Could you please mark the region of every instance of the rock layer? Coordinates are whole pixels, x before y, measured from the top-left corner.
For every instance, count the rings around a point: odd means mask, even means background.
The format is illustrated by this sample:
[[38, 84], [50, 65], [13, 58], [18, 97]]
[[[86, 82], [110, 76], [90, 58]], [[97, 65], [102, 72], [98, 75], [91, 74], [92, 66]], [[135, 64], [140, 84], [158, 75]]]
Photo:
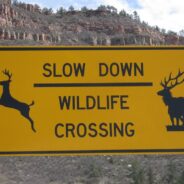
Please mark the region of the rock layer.
[[18, 40], [27, 41], [32, 41], [36, 43], [42, 44], [73, 45], [176, 45], [180, 45], [184, 44], [184, 38], [174, 34], [164, 34], [146, 24], [140, 22], [129, 17], [123, 16], [102, 10], [89, 10], [84, 12], [78, 11], [70, 11], [66, 12], [61, 15], [54, 14], [48, 15], [44, 14], [38, 5], [34, 5], [22, 3], [15, 5], [11, 5], [11, 1], [4, 1], [0, 1], [0, 40]]

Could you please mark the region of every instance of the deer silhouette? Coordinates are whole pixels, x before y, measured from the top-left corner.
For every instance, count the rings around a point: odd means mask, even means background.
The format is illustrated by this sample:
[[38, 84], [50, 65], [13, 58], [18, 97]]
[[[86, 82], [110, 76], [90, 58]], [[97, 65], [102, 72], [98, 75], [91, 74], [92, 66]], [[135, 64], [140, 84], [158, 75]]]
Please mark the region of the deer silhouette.
[[20, 111], [21, 115], [27, 119], [31, 124], [31, 128], [35, 133], [36, 131], [34, 127], [34, 123], [32, 119], [31, 119], [29, 114], [30, 108], [30, 106], [34, 105], [34, 101], [29, 105], [25, 103], [20, 102], [14, 98], [12, 96], [10, 92], [10, 85], [12, 74], [10, 74], [8, 70], [4, 70], [3, 73], [5, 75], [8, 77], [8, 80], [0, 81], [0, 84], [3, 88], [2, 97], [1, 95], [0, 101], [0, 105], [10, 108], [16, 109], [16, 110]]
[[[179, 70], [178, 74], [174, 77], [172, 77], [172, 73], [171, 72], [168, 79], [165, 78], [163, 83], [161, 80], [161, 83], [160, 83], [163, 88], [163, 90], [159, 91], [157, 94], [163, 97], [163, 101], [166, 106], [168, 106], [168, 114], [169, 114], [172, 125], [173, 126], [180, 126], [179, 124], [180, 122], [181, 121], [183, 125], [182, 126], [184, 126], [184, 97], [177, 97], [177, 98], [172, 96], [172, 94], [170, 90], [177, 86], [178, 85], [184, 82], [184, 79], [181, 79], [181, 77], [184, 73]], [[176, 123], [175, 125], [175, 121], [176, 119]]]

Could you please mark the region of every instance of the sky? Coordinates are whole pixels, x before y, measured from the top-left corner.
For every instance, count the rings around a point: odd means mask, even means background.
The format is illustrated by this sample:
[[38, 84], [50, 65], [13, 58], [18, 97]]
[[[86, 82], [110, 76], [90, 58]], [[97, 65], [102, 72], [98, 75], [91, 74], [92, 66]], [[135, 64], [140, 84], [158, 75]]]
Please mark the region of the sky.
[[55, 9], [56, 10], [61, 6], [67, 9], [71, 4], [75, 9], [79, 9], [84, 6], [94, 9], [100, 5], [111, 5], [117, 8], [118, 10], [119, 11], [123, 9], [127, 11], [129, 13], [131, 13], [136, 10], [138, 13], [142, 21], [144, 20], [153, 26], [157, 25], [161, 28], [163, 28], [167, 30], [172, 30], [178, 32], [183, 29], [184, 29], [184, 20], [183, 22], [184, 14], [184, 0], [22, 0], [20, 1], [32, 4], [38, 4], [42, 7], [46, 7]]

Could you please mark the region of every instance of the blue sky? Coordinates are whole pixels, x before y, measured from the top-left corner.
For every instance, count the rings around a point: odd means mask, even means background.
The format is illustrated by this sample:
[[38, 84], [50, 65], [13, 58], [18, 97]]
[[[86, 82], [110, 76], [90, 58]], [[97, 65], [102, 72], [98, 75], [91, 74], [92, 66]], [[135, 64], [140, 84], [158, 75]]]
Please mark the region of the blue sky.
[[38, 4], [42, 6], [51, 7], [54, 9], [56, 9], [61, 6], [67, 8], [71, 5], [75, 7], [75, 8], [79, 8], [83, 6], [86, 6], [90, 8], [95, 8], [102, 4], [108, 4], [113, 5], [115, 3], [116, 5], [118, 1], [121, 4], [129, 4], [129, 6], [133, 8], [137, 8], [139, 7], [139, 3], [138, 0], [120, 0], [113, 2], [113, 0], [112, 1], [106, 0], [73, 0], [58, 0], [54, 2], [50, 0], [21, 0], [24, 2], [34, 4]]
[[151, 25], [157, 25], [162, 28], [164, 28], [168, 30], [172, 30], [177, 32], [184, 28], [184, 21], [182, 20], [184, 17], [184, 0], [54, 0], [56, 1], [50, 0], [21, 0], [21, 1], [32, 4], [38, 4], [42, 7], [47, 7], [52, 8], [55, 10], [62, 6], [63, 7], [67, 8], [71, 5], [75, 7], [76, 9], [80, 9], [81, 7], [86, 6], [89, 8], [95, 8], [102, 4], [105, 5], [111, 5], [115, 7], [120, 11], [121, 9], [125, 9], [127, 12], [132, 13], [135, 9], [139, 14], [142, 20], [143, 20], [147, 22]]

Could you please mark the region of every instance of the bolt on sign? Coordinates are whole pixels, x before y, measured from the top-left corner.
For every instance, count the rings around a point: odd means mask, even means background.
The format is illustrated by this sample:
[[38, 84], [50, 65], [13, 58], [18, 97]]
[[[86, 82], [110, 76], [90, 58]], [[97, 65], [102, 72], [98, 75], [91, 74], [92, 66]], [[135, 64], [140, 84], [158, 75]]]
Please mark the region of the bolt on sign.
[[184, 47], [32, 47], [1, 47], [0, 50], [0, 116], [1, 120], [0, 127], [0, 155], [62, 155], [97, 154], [170, 153], [184, 153]]

